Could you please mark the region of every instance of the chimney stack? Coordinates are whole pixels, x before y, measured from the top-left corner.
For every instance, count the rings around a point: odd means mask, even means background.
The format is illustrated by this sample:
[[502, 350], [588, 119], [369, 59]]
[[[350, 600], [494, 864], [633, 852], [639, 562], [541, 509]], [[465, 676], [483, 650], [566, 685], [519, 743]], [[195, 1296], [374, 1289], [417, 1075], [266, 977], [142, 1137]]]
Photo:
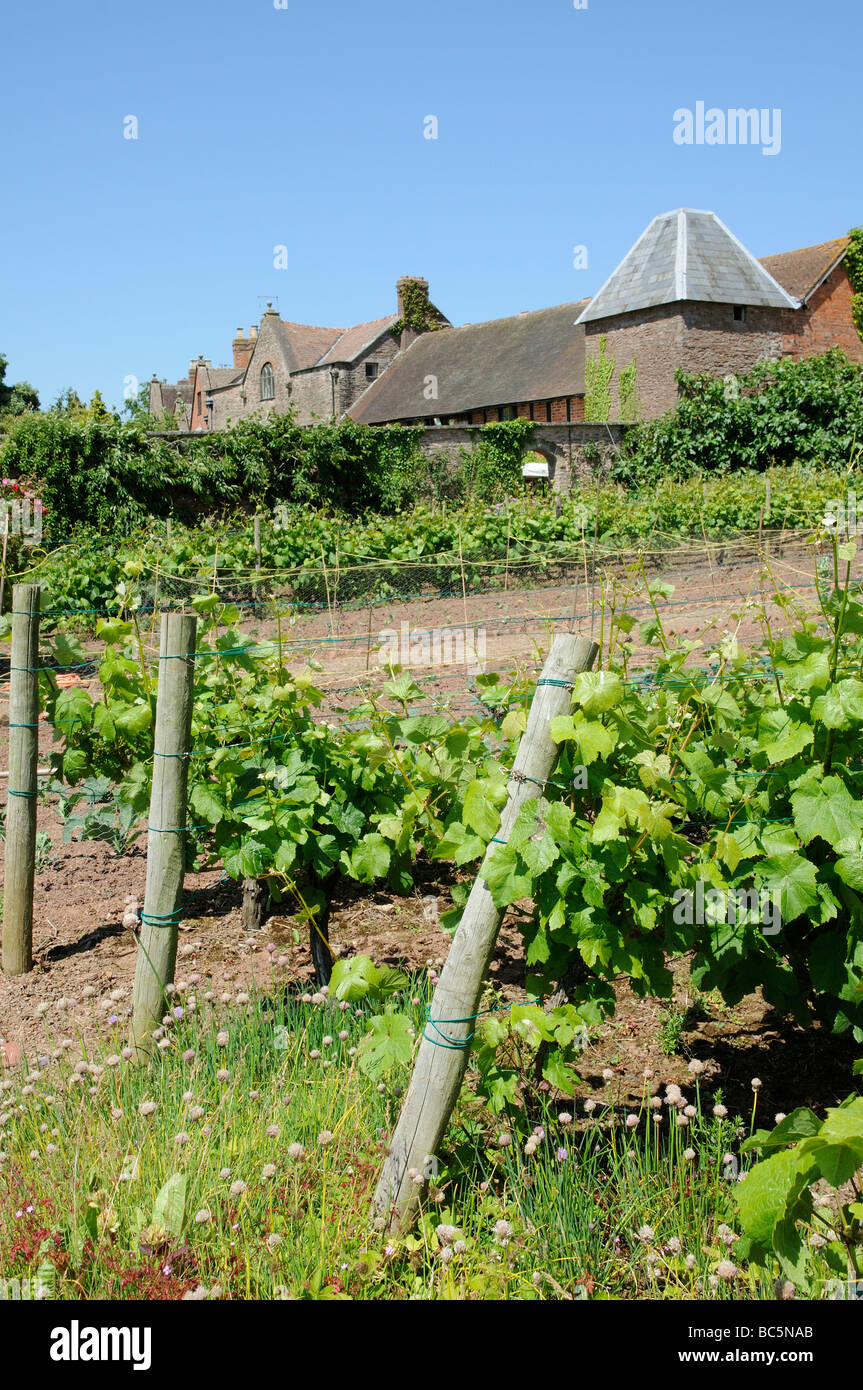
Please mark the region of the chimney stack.
[[236, 370], [245, 370], [254, 350], [254, 337], [251, 332], [248, 338], [244, 337], [242, 328], [237, 328], [236, 337], [232, 340], [233, 358], [233, 365]]
[[[416, 327], [416, 322], [403, 324], [399, 342], [400, 350], [406, 349], [428, 326], [428, 281], [419, 276], [402, 276], [397, 282], [397, 316], [400, 321], [404, 321], [408, 312], [413, 311], [414, 318], [419, 318], [420, 326]], [[426, 311], [422, 310], [422, 301], [425, 301]], [[421, 309], [417, 316], [417, 307]], [[408, 291], [412, 291], [409, 297]], [[414, 301], [411, 306], [410, 300]]]
[[427, 299], [429, 286], [428, 281], [422, 277], [414, 276], [402, 276], [397, 282], [397, 315], [400, 320], [404, 317], [405, 309], [405, 288], [410, 285], [415, 285], [419, 286]]

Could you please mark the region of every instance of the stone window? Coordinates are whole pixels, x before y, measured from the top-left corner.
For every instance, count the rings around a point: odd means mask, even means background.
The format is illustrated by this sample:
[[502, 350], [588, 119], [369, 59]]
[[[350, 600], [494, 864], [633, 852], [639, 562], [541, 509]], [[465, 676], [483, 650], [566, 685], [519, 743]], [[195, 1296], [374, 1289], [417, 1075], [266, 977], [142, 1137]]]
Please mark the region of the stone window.
[[274, 399], [275, 393], [274, 375], [271, 363], [265, 363], [261, 370], [260, 381], [261, 390], [260, 397], [262, 401], [270, 400]]
[[367, 380], [374, 380], [378, 377], [379, 371], [379, 364], [376, 362], [367, 362], [365, 365], [365, 375]]
[[733, 317], [735, 322], [745, 323], [746, 319], [746, 308], [742, 305], [735, 305], [733, 308]]

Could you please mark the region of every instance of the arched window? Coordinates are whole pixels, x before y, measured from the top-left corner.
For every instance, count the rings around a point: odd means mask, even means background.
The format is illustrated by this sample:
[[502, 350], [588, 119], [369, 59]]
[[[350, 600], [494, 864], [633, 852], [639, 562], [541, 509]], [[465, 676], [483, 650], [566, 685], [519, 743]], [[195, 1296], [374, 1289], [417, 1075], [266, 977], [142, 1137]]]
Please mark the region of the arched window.
[[273, 369], [270, 363], [265, 363], [261, 371], [260, 379], [261, 389], [261, 400], [264, 401], [274, 399], [275, 394]]

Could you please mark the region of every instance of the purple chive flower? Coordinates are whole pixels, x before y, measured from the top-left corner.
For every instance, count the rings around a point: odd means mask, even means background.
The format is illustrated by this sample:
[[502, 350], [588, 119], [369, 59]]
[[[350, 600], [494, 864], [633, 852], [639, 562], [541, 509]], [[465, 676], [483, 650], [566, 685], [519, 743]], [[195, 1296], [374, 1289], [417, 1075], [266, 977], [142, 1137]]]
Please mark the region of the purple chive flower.
[[556, 1156], [559, 1161], [565, 1161], [568, 1157], [568, 1153], [565, 1147], [562, 1146], [557, 1149]]
[[172, 1011], [173, 1017], [178, 1021], [183, 1019], [184, 1015], [184, 1009], [179, 1006], [175, 1006]]
[[109, 1025], [114, 1025], [119, 1022], [118, 1015], [112, 1014], [107, 1020]]

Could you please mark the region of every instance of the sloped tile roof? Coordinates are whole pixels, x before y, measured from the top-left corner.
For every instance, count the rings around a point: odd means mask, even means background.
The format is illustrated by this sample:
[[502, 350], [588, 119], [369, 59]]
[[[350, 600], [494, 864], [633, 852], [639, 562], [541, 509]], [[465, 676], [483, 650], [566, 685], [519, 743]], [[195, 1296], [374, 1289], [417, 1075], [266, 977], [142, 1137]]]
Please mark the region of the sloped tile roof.
[[287, 321], [279, 321], [277, 331], [281, 340], [288, 370], [292, 372], [315, 365], [334, 344], [343, 333], [344, 329], [320, 327]]
[[199, 370], [205, 378], [207, 390], [219, 389], [243, 379], [243, 370], [233, 367], [218, 368], [208, 367]]
[[397, 316], [393, 314], [376, 320], [354, 326], [343, 331], [331, 348], [319, 359], [318, 365], [335, 362], [352, 362], [373, 344], [389, 328], [397, 321]]
[[[373, 423], [459, 414], [475, 409], [583, 394], [584, 388], [584, 334], [573, 327], [573, 321], [586, 300], [497, 320], [428, 332], [418, 337], [369, 388], [348, 412], [357, 422]], [[429, 376], [436, 378], [438, 398], [430, 400], [426, 394]]]
[[580, 316], [579, 324], [654, 306], [686, 300], [784, 308], [798, 307], [797, 301], [766, 270], [712, 212], [684, 208], [656, 216]]
[[790, 294], [805, 302], [827, 276], [843, 258], [850, 243], [850, 237], [844, 236], [827, 242], [796, 250], [760, 258], [760, 263]]

